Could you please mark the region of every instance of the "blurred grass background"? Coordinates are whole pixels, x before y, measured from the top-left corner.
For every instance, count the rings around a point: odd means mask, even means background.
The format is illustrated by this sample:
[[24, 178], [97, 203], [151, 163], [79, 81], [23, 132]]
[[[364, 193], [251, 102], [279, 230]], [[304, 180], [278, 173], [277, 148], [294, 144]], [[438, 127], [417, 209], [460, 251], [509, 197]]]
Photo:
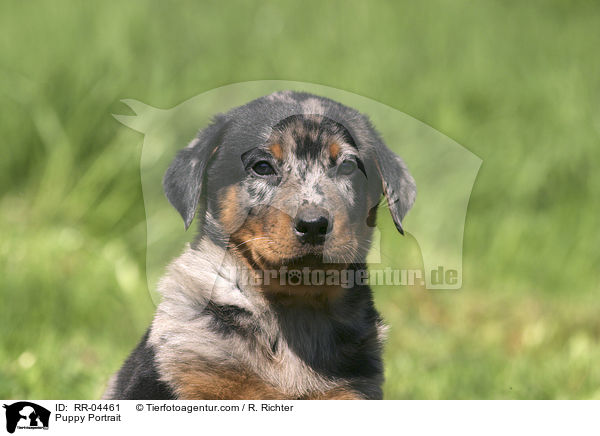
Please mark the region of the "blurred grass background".
[[154, 308], [145, 283], [145, 219], [138, 167], [143, 136], [120, 125], [110, 114], [128, 112], [118, 100], [131, 97], [166, 109], [211, 88], [247, 80], [280, 79], [319, 83], [360, 94], [393, 107], [427, 123], [484, 159], [470, 202], [465, 231], [463, 288], [459, 291], [428, 291], [416, 288], [376, 292], [377, 305], [392, 328], [386, 351], [386, 398], [600, 398], [600, 234], [598, 230], [600, 174], [597, 170], [600, 154], [600, 4], [592, 1], [471, 2], [463, 0], [422, 2], [155, 2], [1, 2], [0, 12], [0, 276], [0, 398], [96, 398], [149, 323]]

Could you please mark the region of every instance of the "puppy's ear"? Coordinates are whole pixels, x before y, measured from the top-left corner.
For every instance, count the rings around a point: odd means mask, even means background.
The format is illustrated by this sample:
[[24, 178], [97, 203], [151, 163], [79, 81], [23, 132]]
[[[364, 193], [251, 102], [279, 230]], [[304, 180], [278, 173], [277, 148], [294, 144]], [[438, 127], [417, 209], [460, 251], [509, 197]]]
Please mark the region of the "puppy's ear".
[[416, 185], [403, 160], [389, 149], [386, 145], [380, 142], [376, 148], [376, 161], [377, 167], [381, 180], [383, 192], [386, 198], [392, 218], [398, 231], [404, 236], [404, 231], [402, 225], [402, 220], [414, 203], [416, 195]]
[[216, 118], [212, 124], [200, 132], [197, 138], [192, 141], [187, 147], [179, 151], [165, 174], [163, 181], [163, 188], [169, 202], [179, 213], [183, 219], [187, 231], [196, 213], [200, 201], [206, 170], [209, 162], [220, 144], [226, 123], [222, 118]]

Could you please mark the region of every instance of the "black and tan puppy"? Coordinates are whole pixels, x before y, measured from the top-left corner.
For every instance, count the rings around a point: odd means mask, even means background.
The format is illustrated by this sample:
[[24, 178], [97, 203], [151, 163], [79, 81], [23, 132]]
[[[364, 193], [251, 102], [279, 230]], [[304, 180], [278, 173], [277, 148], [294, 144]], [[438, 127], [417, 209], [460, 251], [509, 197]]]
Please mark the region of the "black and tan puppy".
[[[365, 116], [332, 100], [304, 93], [284, 91], [263, 97], [217, 117], [188, 147], [179, 152], [164, 177], [165, 196], [183, 217], [187, 229], [197, 214], [200, 231], [194, 243], [172, 263], [158, 286], [163, 297], [150, 328], [108, 387], [105, 399], [376, 399], [382, 398], [382, 322], [373, 305], [370, 287], [358, 280], [342, 283], [341, 277], [362, 277], [378, 204], [384, 194], [396, 226], [402, 233], [401, 220], [415, 201], [415, 184], [401, 159], [388, 150]], [[313, 272], [326, 272], [326, 281], [315, 279]]]

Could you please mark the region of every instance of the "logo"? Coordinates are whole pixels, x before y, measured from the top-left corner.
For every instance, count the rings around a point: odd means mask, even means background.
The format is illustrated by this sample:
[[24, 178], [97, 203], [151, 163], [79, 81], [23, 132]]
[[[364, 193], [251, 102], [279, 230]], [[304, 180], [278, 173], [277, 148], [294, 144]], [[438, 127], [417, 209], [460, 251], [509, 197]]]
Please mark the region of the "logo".
[[[181, 218], [165, 199], [162, 181], [165, 173], [177, 151], [190, 140], [198, 129], [207, 126], [215, 113], [224, 113], [236, 106], [245, 104], [259, 97], [279, 91], [278, 98], [285, 102], [287, 90], [299, 89], [332, 99], [368, 115], [391, 149], [401, 155], [416, 181], [418, 193], [416, 202], [406, 219], [406, 229], [414, 238], [414, 251], [404, 257], [398, 257], [394, 244], [381, 239], [382, 232], [376, 229], [367, 261], [368, 265], [382, 271], [386, 280], [377, 284], [398, 286], [397, 280], [391, 281], [392, 274], [387, 272], [387, 264], [401, 266], [392, 273], [400, 278], [405, 269], [410, 274], [413, 265], [424, 265], [415, 284], [423, 283], [427, 289], [460, 289], [462, 285], [462, 263], [463, 235], [468, 203], [482, 160], [461, 145], [407, 114], [375, 101], [341, 90], [303, 82], [279, 81], [255, 81], [228, 85], [205, 92], [169, 109], [159, 109], [135, 100], [122, 100], [136, 115], [114, 115], [119, 122], [145, 135], [141, 158], [141, 177], [147, 225], [146, 275], [148, 287], [154, 289], [167, 264], [181, 253], [181, 247], [186, 243], [194, 244], [194, 232], [186, 234], [182, 231]], [[295, 216], [294, 201], [276, 205], [284, 213]], [[295, 272], [285, 276], [289, 284], [304, 284]], [[273, 123], [293, 114], [294, 110], [291, 106], [281, 113], [281, 119], [272, 119]], [[257, 145], [271, 133], [266, 130], [254, 137]], [[158, 294], [151, 293], [151, 297], [158, 303]], [[388, 221], [387, 230], [395, 233]], [[260, 204], [270, 205], [268, 198]], [[248, 139], [254, 134], [248, 131]]]
[[9, 433], [14, 433], [16, 429], [48, 429], [49, 421], [51, 412], [43, 407], [31, 402], [22, 401], [7, 405], [2, 405], [6, 410], [6, 428]]

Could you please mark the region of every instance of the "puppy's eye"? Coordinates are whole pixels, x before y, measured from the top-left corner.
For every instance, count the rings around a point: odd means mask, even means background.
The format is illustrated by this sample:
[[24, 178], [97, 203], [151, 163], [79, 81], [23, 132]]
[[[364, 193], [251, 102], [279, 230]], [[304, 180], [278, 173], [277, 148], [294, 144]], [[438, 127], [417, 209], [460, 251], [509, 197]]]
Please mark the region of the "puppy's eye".
[[357, 165], [356, 161], [348, 159], [342, 162], [339, 166], [338, 170], [339, 174], [345, 175], [349, 175], [353, 173], [356, 169]]
[[252, 166], [252, 168], [253, 172], [257, 174], [257, 175], [264, 176], [275, 174], [275, 170], [274, 169], [270, 163], [266, 161], [260, 161], [256, 163]]

